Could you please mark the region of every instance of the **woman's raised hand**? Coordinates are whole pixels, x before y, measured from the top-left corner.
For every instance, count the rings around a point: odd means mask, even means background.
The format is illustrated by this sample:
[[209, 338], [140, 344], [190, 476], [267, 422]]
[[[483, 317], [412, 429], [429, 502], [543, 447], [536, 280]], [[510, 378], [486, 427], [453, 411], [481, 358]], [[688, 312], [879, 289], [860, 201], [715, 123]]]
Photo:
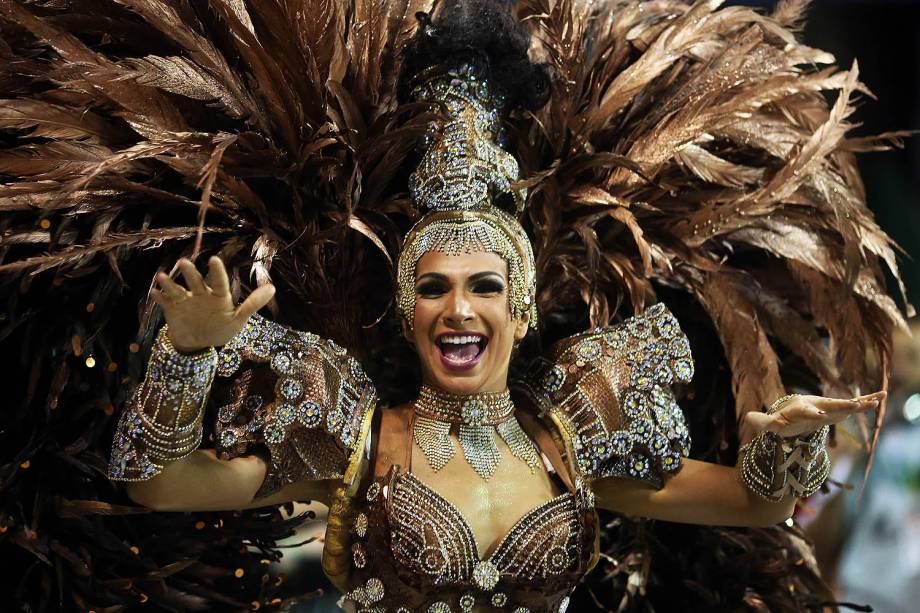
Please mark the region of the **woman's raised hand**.
[[771, 431], [783, 437], [792, 437], [813, 432], [822, 426], [835, 424], [843, 421], [854, 414], [875, 410], [888, 394], [884, 390], [850, 399], [837, 399], [807, 395], [794, 395], [780, 405], [778, 409], [771, 414], [765, 413], [748, 413], [747, 418], [756, 432]]
[[203, 278], [193, 263], [185, 258], [180, 259], [177, 265], [187, 286], [183, 286], [161, 271], [155, 278], [161, 289], [151, 289], [152, 299], [162, 307], [168, 326], [168, 337], [178, 352], [193, 353], [209, 347], [224, 345], [241, 330], [249, 318], [271, 300], [275, 292], [274, 285], [264, 285], [253, 291], [239, 307], [233, 304], [226, 270], [220, 258], [210, 257], [208, 279]]

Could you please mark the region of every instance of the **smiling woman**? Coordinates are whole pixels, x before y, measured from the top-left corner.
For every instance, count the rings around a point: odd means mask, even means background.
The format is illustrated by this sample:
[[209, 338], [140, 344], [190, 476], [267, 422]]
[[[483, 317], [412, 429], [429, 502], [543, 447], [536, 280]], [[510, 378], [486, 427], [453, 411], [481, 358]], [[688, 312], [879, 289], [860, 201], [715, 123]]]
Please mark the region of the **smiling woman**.
[[[543, 248], [559, 257], [542, 268], [560, 267], [574, 282], [566, 289], [590, 305], [594, 329], [560, 340], [511, 379], [511, 356], [529, 331], [539, 331], [537, 262], [523, 223], [531, 180], [520, 181], [518, 162], [504, 147], [507, 121], [513, 111], [538, 112], [553, 87], [547, 67], [530, 62], [530, 34], [501, 2], [446, 2], [436, 18], [420, 12], [418, 31], [405, 48], [400, 101], [437, 112], [408, 188], [421, 213], [405, 237], [396, 268], [396, 304], [404, 335], [417, 353], [423, 384], [411, 402], [385, 407], [360, 363], [338, 344], [255, 315], [274, 297], [274, 286], [265, 283], [236, 306], [223, 260], [213, 256], [205, 279], [188, 258], [177, 262], [184, 284], [161, 272], [151, 295], [168, 320], [153, 348], [146, 375], [119, 420], [108, 475], [126, 482], [134, 501], [157, 510], [184, 511], [251, 508], [310, 498], [330, 505], [322, 567], [343, 593], [340, 606], [353, 611], [564, 611], [575, 587], [600, 558], [598, 508], [668, 521], [726, 526], [769, 526], [789, 517], [798, 498], [813, 493], [828, 476], [827, 426], [878, 407], [884, 392], [842, 400], [772, 391], [744, 419], [748, 434], [735, 467], [689, 459], [691, 434], [676, 398], [695, 373], [690, 343], [673, 314], [660, 302], [611, 327], [605, 299], [594, 300], [595, 281], [642, 266], [676, 271], [664, 247], [649, 248], [631, 210], [644, 209], [663, 216], [661, 209], [592, 187], [545, 191], [567, 195], [567, 215], [581, 206], [592, 210], [590, 221], [570, 222], [565, 236], [544, 235]], [[598, 154], [590, 143], [575, 138], [567, 170], [554, 161], [542, 174], [588, 175], [609, 162], [613, 174], [629, 169], [627, 184], [646, 171], [614, 151]], [[715, 276], [728, 255], [685, 263], [688, 277], [700, 280], [703, 303], [736, 281]], [[642, 265], [618, 257], [600, 244], [627, 231], [640, 248]], [[208, 399], [218, 402], [214, 450], [199, 450]], [[717, 207], [765, 172], [739, 171], [745, 178], [696, 208]], [[680, 149], [684, 166], [696, 168], [717, 155], [687, 141]], [[683, 253], [713, 222], [691, 227], [681, 218], [687, 234], [668, 248]], [[678, 24], [687, 28], [715, 2], [684, 10]], [[583, 252], [563, 246], [569, 234], [584, 239]], [[652, 289], [635, 283], [637, 306]], [[547, 227], [564, 223], [543, 207]], [[620, 220], [624, 229], [604, 227], [599, 218]], [[732, 284], [739, 305], [748, 295]], [[684, 105], [672, 100], [672, 116]], [[739, 404], [747, 390], [738, 383]], [[557, 279], [539, 279], [552, 289]], [[768, 30], [785, 42], [781, 29]], [[712, 52], [702, 44], [693, 53]]]
[[455, 393], [500, 392], [506, 389], [511, 353], [516, 342], [524, 338], [528, 328], [528, 318], [513, 319], [510, 312], [507, 273], [508, 265], [495, 253], [479, 252], [453, 256], [438, 252], [429, 252], [420, 259], [417, 269], [415, 318], [411, 331], [407, 328], [407, 335], [419, 355], [424, 381], [428, 384]]

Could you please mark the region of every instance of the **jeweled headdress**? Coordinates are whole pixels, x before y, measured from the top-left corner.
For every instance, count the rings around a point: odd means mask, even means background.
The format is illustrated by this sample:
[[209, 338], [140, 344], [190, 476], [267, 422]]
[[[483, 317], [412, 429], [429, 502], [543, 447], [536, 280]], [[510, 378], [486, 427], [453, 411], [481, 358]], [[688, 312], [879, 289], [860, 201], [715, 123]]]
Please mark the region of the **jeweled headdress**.
[[435, 66], [423, 71], [415, 78], [411, 96], [415, 101], [435, 103], [443, 113], [443, 121], [435, 123], [426, 138], [426, 150], [419, 166], [410, 178], [409, 186], [417, 205], [430, 211], [417, 222], [407, 235], [399, 259], [397, 276], [398, 306], [400, 313], [411, 327], [415, 305], [415, 271], [419, 260], [425, 253], [436, 251], [452, 254], [483, 252], [496, 253], [507, 262], [509, 278], [509, 307], [513, 318], [529, 317], [529, 326], [536, 327], [537, 317], [535, 305], [535, 266], [531, 244], [521, 225], [511, 213], [500, 208], [500, 204], [510, 200], [514, 214], [523, 211], [527, 190], [514, 190], [511, 185], [518, 177], [518, 165], [514, 157], [499, 146], [500, 120], [504, 99], [484, 78], [473, 62], [460, 62], [449, 66]]

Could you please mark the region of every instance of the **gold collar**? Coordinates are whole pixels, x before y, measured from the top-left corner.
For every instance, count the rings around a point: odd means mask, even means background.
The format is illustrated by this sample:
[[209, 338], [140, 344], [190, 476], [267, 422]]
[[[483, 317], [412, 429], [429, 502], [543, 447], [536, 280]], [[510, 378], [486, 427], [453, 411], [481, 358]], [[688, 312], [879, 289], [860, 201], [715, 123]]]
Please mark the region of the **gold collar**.
[[496, 431], [505, 442], [512, 453], [526, 463], [532, 473], [539, 464], [539, 454], [534, 443], [521, 428], [514, 414], [514, 406], [507, 389], [503, 392], [462, 395], [446, 392], [426, 385], [421, 388], [419, 398], [414, 402], [415, 418], [413, 429], [413, 439], [420, 448], [434, 471], [438, 471], [452, 459], [456, 450], [453, 439], [450, 435], [452, 425], [458, 425], [458, 437], [466, 460], [483, 479], [488, 480], [494, 473], [502, 457], [495, 438]]

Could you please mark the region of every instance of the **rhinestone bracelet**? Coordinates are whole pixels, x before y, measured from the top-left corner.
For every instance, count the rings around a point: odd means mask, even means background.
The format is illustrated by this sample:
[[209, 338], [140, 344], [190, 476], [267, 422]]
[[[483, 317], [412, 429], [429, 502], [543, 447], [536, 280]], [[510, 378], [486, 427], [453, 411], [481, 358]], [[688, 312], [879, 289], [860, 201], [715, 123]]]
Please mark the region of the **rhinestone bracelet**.
[[167, 327], [163, 326], [154, 344], [144, 381], [135, 391], [117, 426], [109, 468], [109, 477], [114, 480], [141, 481], [149, 479], [158, 474], [166, 464], [185, 457], [197, 449], [201, 441], [204, 409], [217, 366], [217, 353], [213, 347], [192, 355], [179, 354], [167, 336]]
[[[790, 492], [797, 497], [810, 496], [818, 490], [827, 478], [830, 470], [830, 462], [826, 447], [829, 427], [823, 426], [810, 434], [784, 438], [773, 432], [762, 432], [740, 450], [743, 454], [741, 470], [741, 479], [745, 486], [762, 499], [774, 502], [782, 501]], [[784, 396], [773, 403], [767, 413], [772, 415], [789, 399], [797, 395], [793, 394]]]

